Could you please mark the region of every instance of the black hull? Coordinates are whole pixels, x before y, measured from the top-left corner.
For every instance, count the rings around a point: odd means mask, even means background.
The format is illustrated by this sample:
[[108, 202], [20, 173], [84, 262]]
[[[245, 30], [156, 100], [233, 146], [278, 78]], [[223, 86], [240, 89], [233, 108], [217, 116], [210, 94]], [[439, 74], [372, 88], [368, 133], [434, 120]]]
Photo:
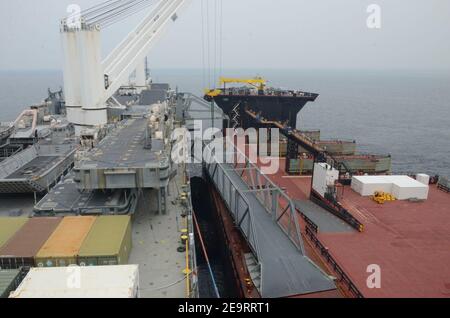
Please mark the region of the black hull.
[[308, 102], [313, 101], [318, 97], [318, 94], [309, 94], [306, 96], [287, 96], [265, 95], [220, 95], [213, 97], [205, 96], [205, 99], [209, 101], [213, 98], [217, 105], [231, 118], [233, 109], [239, 104], [239, 112], [242, 114], [246, 109], [250, 109], [258, 113], [265, 118], [282, 122], [288, 122], [288, 125], [295, 128], [297, 115]]

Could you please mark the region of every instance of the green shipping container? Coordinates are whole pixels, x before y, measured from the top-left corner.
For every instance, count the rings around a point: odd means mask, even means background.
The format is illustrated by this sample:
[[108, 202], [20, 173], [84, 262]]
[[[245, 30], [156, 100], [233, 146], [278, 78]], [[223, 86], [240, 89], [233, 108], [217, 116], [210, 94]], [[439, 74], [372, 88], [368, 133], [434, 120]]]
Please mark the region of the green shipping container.
[[438, 181], [438, 185], [446, 189], [450, 189], [450, 180], [446, 177], [441, 176]]
[[78, 256], [78, 264], [81, 266], [108, 265], [118, 265], [127, 264], [132, 245], [131, 232], [131, 220], [130, 216], [100, 216], [96, 220], [81, 247]]
[[23, 217], [0, 217], [0, 248], [9, 241], [10, 238], [29, 220], [29, 218]]
[[313, 168], [313, 159], [309, 158], [302, 158], [298, 159], [291, 159], [290, 162], [289, 166], [288, 171], [290, 174], [300, 174], [302, 174], [300, 175], [312, 173], [311, 172]]
[[20, 269], [17, 269], [13, 270], [0, 270], [0, 298], [8, 298], [11, 291], [12, 292], [13, 291], [19, 286], [20, 282], [21, 275], [21, 271]]

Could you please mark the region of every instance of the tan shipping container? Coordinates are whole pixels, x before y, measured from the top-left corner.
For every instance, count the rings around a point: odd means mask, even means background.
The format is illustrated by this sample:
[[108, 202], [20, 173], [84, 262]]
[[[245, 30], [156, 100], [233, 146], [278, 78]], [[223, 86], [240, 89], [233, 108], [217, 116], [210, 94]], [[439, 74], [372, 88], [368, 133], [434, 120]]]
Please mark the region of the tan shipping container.
[[0, 248], [9, 241], [9, 240], [29, 219], [30, 218], [22, 217], [0, 217]]
[[83, 243], [96, 219], [96, 217], [88, 216], [78, 216], [76, 217], [65, 217], [39, 251], [35, 258], [35, 262], [38, 267], [49, 267], [73, 265], [77, 264], [77, 256], [80, 248]]

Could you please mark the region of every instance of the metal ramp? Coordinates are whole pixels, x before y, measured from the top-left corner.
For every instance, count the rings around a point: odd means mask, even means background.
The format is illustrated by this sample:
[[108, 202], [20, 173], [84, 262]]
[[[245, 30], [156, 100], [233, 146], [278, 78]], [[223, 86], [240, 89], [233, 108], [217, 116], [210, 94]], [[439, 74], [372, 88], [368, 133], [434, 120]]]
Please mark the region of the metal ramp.
[[0, 193], [40, 193], [48, 190], [55, 184], [56, 184], [62, 175], [66, 174], [73, 164], [76, 144], [67, 143], [67, 144], [54, 145], [36, 144], [8, 158], [0, 163]]
[[[247, 255], [246, 260], [253, 282], [258, 289], [262, 297], [286, 297], [337, 289], [333, 281], [305, 255], [295, 205], [289, 197], [266, 176], [238, 149], [231, 142], [226, 140], [227, 149], [223, 152], [217, 152], [212, 143], [204, 147], [205, 170], [219, 192], [235, 222], [248, 243], [254, 259]], [[234, 158], [234, 163], [225, 163], [226, 158]]]

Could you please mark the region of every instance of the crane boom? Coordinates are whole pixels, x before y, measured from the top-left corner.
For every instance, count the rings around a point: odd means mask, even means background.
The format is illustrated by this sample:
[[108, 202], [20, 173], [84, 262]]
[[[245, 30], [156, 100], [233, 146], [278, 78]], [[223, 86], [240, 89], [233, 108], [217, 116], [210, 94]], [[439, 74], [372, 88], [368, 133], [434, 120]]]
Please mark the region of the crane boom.
[[118, 58], [125, 53], [125, 51], [130, 44], [138, 35], [141, 32], [145, 29], [145, 27], [155, 19], [157, 14], [163, 7], [167, 5], [168, 0], [162, 0], [154, 10], [144, 18], [134, 30], [129, 33], [125, 39], [123, 39], [121, 43], [112, 50], [102, 63], [106, 73], [111, 66]]
[[[138, 67], [143, 67], [143, 61], [170, 22], [176, 21], [180, 10], [190, 0], [161, 0], [158, 4], [126, 38], [102, 61], [101, 56], [101, 26], [108, 25], [108, 16], [104, 14], [97, 20], [91, 16], [81, 16], [80, 25], [72, 25], [66, 18], [61, 21], [61, 32], [64, 60], [64, 90], [68, 120], [78, 127], [102, 125], [107, 123], [107, 102], [114, 94], [128, 79], [131, 73]], [[117, 12], [109, 20], [117, 20]], [[120, 13], [120, 1], [115, 1], [119, 3], [116, 11]]]
[[153, 18], [148, 21], [144, 21], [144, 24], [137, 33], [130, 34], [131, 38], [128, 43], [119, 53], [116, 58], [112, 60], [110, 64], [106, 65], [105, 72], [109, 80], [109, 85], [105, 92], [103, 99], [105, 101], [117, 91], [126, 80], [130, 74], [145, 57], [161, 36], [164, 29], [170, 21], [175, 21], [177, 18], [177, 12], [186, 2], [186, 0], [166, 0], [164, 5], [151, 15]]

